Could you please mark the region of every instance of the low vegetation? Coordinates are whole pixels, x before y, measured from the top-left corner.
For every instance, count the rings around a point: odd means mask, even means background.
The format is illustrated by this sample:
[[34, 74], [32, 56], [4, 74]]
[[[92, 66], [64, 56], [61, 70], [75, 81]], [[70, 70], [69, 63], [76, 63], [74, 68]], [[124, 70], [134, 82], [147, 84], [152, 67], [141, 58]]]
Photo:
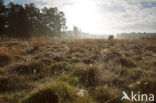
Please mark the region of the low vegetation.
[[[28, 41], [24, 40], [24, 41], [17, 40], [1, 41], [0, 44], [0, 103], [121, 103], [122, 91], [139, 91], [145, 93], [152, 93], [156, 95], [155, 91], [156, 79], [155, 80], [156, 70], [155, 68], [156, 64], [156, 50], [155, 52], [156, 42], [154, 41], [148, 41], [143, 39], [139, 40], [120, 40], [84, 39], [45, 39], [47, 40], [34, 38], [34, 39]], [[129, 103], [131, 102], [123, 101], [125, 103]]]

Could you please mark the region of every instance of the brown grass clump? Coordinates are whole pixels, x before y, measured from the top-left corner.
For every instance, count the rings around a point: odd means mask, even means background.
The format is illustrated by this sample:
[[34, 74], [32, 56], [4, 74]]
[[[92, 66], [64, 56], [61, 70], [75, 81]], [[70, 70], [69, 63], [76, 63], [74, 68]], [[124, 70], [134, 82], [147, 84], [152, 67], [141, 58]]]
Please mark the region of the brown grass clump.
[[66, 62], [57, 62], [59, 63], [55, 63], [51, 65], [50, 69], [52, 74], [63, 74], [71, 69], [68, 67], [70, 65]]
[[137, 66], [135, 62], [129, 58], [125, 57], [123, 57], [119, 59], [120, 64], [123, 66], [127, 67], [132, 68]]
[[115, 52], [113, 52], [106, 54], [103, 58], [102, 56], [100, 61], [102, 61], [106, 63], [113, 63], [118, 64], [122, 66], [132, 68], [132, 67], [136, 67], [137, 66], [134, 62], [134, 61], [127, 57], [126, 57], [119, 53]]
[[70, 75], [62, 75], [64, 76], [60, 77], [60, 80], [63, 81], [67, 82], [72, 85], [79, 85], [80, 81], [80, 78], [76, 76]]
[[152, 62], [152, 66], [156, 66], [156, 60]]
[[123, 54], [121, 54], [117, 52], [112, 52], [110, 53], [109, 53], [105, 55], [104, 54], [103, 61], [105, 62], [109, 62], [117, 59], [123, 56], [121, 55]]
[[25, 64], [23, 63], [15, 64], [9, 68], [9, 72], [12, 73], [16, 73], [20, 75], [21, 75], [36, 74], [44, 72], [44, 68], [42, 64], [36, 62], [32, 62], [32, 63]]
[[80, 77], [80, 81], [86, 86], [96, 86], [102, 84], [104, 80], [103, 81], [104, 77], [103, 79], [103, 74], [102, 70], [99, 69], [95, 66], [88, 66], [90, 67], [85, 67], [81, 69], [76, 70], [74, 73], [76, 75]]
[[85, 49], [78, 47], [71, 47], [69, 52], [72, 53], [77, 53], [75, 52], [84, 53], [85, 51]]
[[135, 68], [130, 70], [129, 69], [129, 74], [127, 75], [130, 80], [135, 81], [139, 79], [143, 78], [147, 75], [146, 71], [140, 68]]
[[80, 95], [80, 91], [82, 90], [79, 90], [76, 88], [72, 86], [67, 83], [63, 82], [53, 82], [52, 84], [48, 84], [50, 85], [43, 88], [40, 88], [36, 90], [35, 90], [21, 100], [20, 103], [95, 103], [93, 99], [86, 93], [82, 93], [82, 95]]
[[23, 78], [20, 78], [14, 75], [11, 75], [7, 76], [1, 76], [0, 79], [0, 92], [7, 92], [14, 91], [17, 90], [15, 91], [19, 90], [24, 89], [32, 87], [31, 86], [25, 82]]
[[4, 66], [8, 64], [13, 60], [14, 56], [8, 53], [1, 50], [0, 51], [0, 66]]
[[74, 103], [75, 98], [76, 100], [77, 94], [77, 89], [64, 82], [55, 82], [50, 85], [50, 86], [43, 88], [38, 89], [34, 91], [26, 97], [23, 99], [21, 103]]
[[138, 45], [145, 48], [146, 50], [150, 50], [151, 51], [156, 52], [156, 40], [154, 38], [153, 40], [151, 39], [147, 40], [149, 39], [145, 40], [143, 40], [138, 42]]
[[12, 99], [7, 95], [0, 95], [0, 103], [9, 103], [10, 99]]
[[103, 86], [99, 86], [97, 87], [96, 87], [94, 95], [96, 100], [100, 103], [117, 103], [121, 101], [117, 100], [118, 95], [117, 94], [117, 90], [114, 90], [114, 89]]
[[53, 60], [58, 62], [66, 60], [63, 58], [65, 57], [59, 56], [55, 56], [54, 55]]
[[142, 81], [138, 81], [138, 82], [131, 85], [129, 87], [133, 90], [139, 91], [143, 93], [151, 93], [155, 95], [156, 95], [156, 87], [155, 89], [156, 83], [156, 78], [147, 78], [145, 79], [140, 80]]
[[128, 85], [129, 84], [125, 78], [121, 77], [119, 77], [115, 78], [112, 82], [114, 86], [115, 85], [117, 87], [122, 88], [126, 88]]
[[33, 44], [32, 47], [31, 47], [27, 49], [26, 50], [26, 54], [32, 54], [39, 50], [40, 48], [39, 44]]

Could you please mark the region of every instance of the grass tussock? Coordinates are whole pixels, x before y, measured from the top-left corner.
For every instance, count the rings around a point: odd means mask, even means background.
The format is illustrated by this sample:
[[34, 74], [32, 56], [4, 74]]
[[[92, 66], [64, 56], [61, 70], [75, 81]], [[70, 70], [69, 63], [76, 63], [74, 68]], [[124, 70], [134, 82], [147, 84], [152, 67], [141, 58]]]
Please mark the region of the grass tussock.
[[44, 72], [44, 68], [42, 64], [37, 62], [31, 62], [33, 63], [28, 63], [24, 64], [26, 63], [21, 63], [15, 64], [10, 67], [9, 68], [9, 72], [11, 73], [15, 73], [19, 75], [23, 75], [36, 74]]
[[60, 79], [60, 80], [68, 83], [72, 85], [76, 85], [74, 86], [79, 85], [80, 85], [80, 78], [78, 76], [70, 75], [63, 75]]
[[151, 93], [155, 95], [156, 95], [156, 87], [155, 89], [156, 83], [156, 79], [154, 78], [146, 78], [144, 79], [143, 79], [139, 81], [138, 81], [135, 83], [130, 85], [130, 87], [131, 89], [136, 91], [140, 91], [144, 93]]
[[120, 53], [116, 52], [112, 52], [108, 53], [106, 55], [102, 56], [101, 57], [100, 61], [103, 61], [105, 63], [112, 63], [120, 65], [126, 67], [132, 68], [137, 66], [135, 62], [129, 58], [125, 56]]
[[81, 82], [86, 86], [96, 86], [102, 84], [104, 80], [103, 78], [103, 74], [102, 70], [101, 70], [95, 66], [91, 66], [87, 67], [84, 67], [75, 71], [74, 74], [78, 76], [79, 77]]
[[25, 79], [22, 78], [17, 77], [19, 76], [14, 75], [10, 75], [8, 76], [1, 76], [0, 79], [0, 92], [8, 92], [21, 90], [33, 87], [30, 85], [28, 85], [30, 84], [23, 80]]
[[74, 88], [76, 87], [71, 86], [68, 84], [64, 82], [55, 82], [51, 84], [48, 87], [40, 88], [34, 91], [29, 95], [23, 99], [20, 103], [92, 103], [91, 98], [88, 97], [90, 96], [79, 97], [78, 93], [78, 89]]
[[132, 68], [137, 66], [135, 62], [129, 58], [125, 57], [121, 58], [120, 57], [119, 61], [121, 65], [125, 67]]
[[95, 91], [95, 95], [94, 93], [96, 100], [100, 103], [116, 103], [120, 101], [116, 99], [119, 97], [118, 96], [117, 94], [117, 90], [115, 90], [111, 88], [109, 88], [105, 86], [100, 86], [96, 87]]
[[8, 53], [1, 50], [0, 51], [0, 66], [4, 66], [9, 64], [14, 58], [14, 56]]
[[52, 74], [59, 75], [57, 74], [61, 75], [59, 74], [64, 74], [70, 70], [70, 64], [67, 62], [57, 62], [59, 63], [55, 63], [50, 66], [50, 70]]

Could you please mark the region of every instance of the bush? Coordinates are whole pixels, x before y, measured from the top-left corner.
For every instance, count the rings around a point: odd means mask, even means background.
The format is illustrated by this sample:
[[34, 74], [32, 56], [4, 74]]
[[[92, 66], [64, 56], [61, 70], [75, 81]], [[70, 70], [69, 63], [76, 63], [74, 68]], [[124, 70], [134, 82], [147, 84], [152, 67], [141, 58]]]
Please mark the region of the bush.
[[113, 40], [114, 38], [113, 34], [112, 36], [111, 34], [108, 38], [109, 40]]

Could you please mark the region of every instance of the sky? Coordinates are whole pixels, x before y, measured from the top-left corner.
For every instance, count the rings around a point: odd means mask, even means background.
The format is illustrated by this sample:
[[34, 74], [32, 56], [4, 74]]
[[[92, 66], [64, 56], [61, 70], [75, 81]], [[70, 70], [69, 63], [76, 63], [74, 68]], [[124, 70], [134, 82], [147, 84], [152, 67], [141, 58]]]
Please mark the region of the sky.
[[62, 10], [65, 14], [67, 19], [67, 23], [68, 29], [72, 30], [73, 26], [77, 26], [78, 27], [84, 32], [96, 34], [107, 34], [105, 33], [113, 34], [125, 32], [156, 32], [156, 0], [4, 0], [5, 3], [12, 2], [18, 3], [20, 4], [31, 3], [35, 3], [38, 7], [42, 8], [43, 7], [58, 7], [61, 12]]

